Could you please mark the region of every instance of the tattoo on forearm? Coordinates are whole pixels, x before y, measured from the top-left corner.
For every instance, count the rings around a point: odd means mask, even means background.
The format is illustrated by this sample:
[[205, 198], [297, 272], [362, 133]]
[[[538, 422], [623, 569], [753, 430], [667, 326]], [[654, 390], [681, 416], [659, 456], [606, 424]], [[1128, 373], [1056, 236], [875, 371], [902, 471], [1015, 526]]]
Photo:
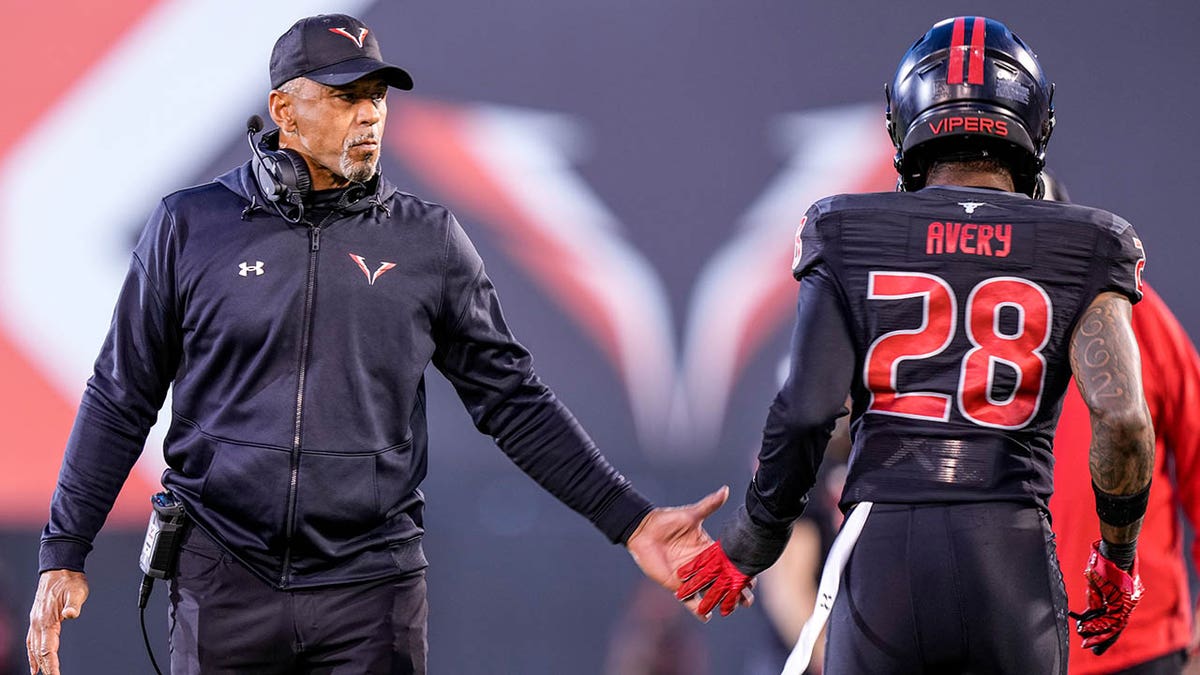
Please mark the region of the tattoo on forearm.
[[[1118, 296], [1107, 294], [1094, 302], [1081, 318], [1074, 335], [1071, 353], [1072, 366], [1080, 391], [1092, 414], [1092, 439], [1090, 466], [1092, 479], [1101, 490], [1119, 495], [1137, 493], [1150, 481], [1153, 469], [1153, 433], [1142, 390], [1140, 360], [1130, 324], [1129, 303]], [[1140, 522], [1119, 528], [1102, 524], [1102, 533], [1108, 541], [1119, 542], [1137, 537]]]
[[1105, 368], [1112, 363], [1112, 354], [1108, 346], [1107, 331], [1115, 317], [1111, 316], [1111, 308], [1104, 305], [1089, 308], [1081, 320], [1078, 334], [1086, 340], [1080, 354], [1072, 354], [1076, 367], [1075, 372], [1090, 378], [1090, 384], [1094, 395], [1102, 397], [1119, 397], [1129, 390], [1119, 382], [1115, 382], [1113, 373]]

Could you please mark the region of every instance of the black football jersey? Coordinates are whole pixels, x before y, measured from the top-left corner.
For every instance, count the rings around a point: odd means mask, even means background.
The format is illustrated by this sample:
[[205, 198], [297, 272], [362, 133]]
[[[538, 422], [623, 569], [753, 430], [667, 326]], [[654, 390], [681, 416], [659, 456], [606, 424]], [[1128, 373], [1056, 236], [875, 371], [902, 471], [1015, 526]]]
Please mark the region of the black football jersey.
[[856, 353], [852, 416], [853, 450], [843, 501], [918, 502], [1002, 500], [1031, 501], [1045, 507], [1052, 490], [1052, 440], [1064, 392], [1071, 376], [1069, 342], [1079, 317], [1099, 292], [1114, 291], [1138, 302], [1145, 254], [1133, 228], [1121, 218], [1102, 210], [991, 190], [938, 186], [911, 193], [885, 193], [835, 196], [818, 202], [810, 209], [797, 234], [793, 273], [799, 278], [823, 265], [835, 282]]

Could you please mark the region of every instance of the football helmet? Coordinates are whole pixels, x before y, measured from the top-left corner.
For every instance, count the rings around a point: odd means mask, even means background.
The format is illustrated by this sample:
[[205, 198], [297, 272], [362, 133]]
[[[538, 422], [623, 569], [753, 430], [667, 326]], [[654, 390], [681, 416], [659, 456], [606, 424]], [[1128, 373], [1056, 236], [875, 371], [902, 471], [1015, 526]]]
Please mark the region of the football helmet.
[[1055, 123], [1052, 101], [1054, 86], [1048, 82], [1034, 52], [1004, 24], [986, 17], [955, 17], [938, 22], [906, 52], [891, 84], [885, 88], [887, 128], [896, 150], [894, 161], [899, 175], [899, 189], [916, 190], [924, 186], [929, 166], [934, 159], [972, 159], [996, 157], [1012, 170], [1016, 190], [1038, 198], [1040, 189], [1039, 175], [1044, 164], [1045, 150]]

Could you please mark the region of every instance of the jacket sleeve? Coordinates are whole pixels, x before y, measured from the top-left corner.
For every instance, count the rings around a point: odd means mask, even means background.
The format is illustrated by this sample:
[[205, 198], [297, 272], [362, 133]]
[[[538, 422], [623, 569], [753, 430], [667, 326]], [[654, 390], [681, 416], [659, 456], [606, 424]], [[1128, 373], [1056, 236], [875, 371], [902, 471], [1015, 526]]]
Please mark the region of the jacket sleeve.
[[[1175, 483], [1184, 514], [1194, 530], [1200, 529], [1200, 418], [1194, 412], [1200, 408], [1200, 356], [1177, 319], [1157, 294], [1146, 285], [1144, 289], [1144, 301], [1133, 309], [1133, 327], [1143, 355], [1144, 381], [1155, 383], [1155, 390], [1160, 398], [1152, 406], [1155, 434], [1162, 441], [1174, 463]], [[1192, 557], [1194, 569], [1200, 569], [1200, 539], [1193, 541]]]
[[591, 522], [613, 542], [624, 543], [652, 507], [602, 455], [574, 417], [533, 372], [531, 355], [513, 336], [505, 323], [496, 291], [484, 271], [483, 262], [459, 224], [449, 216], [443, 294], [435, 325], [436, 348], [432, 361], [455, 388], [478, 429], [492, 438], [513, 462], [550, 493]]
[[142, 449], [179, 363], [180, 337], [174, 302], [172, 219], [165, 206], [160, 204], [145, 228], [136, 247], [113, 314], [111, 324], [80, 403], [51, 503], [49, 521], [43, 531], [39, 556], [39, 571], [58, 569], [83, 571], [85, 558]]
[[855, 353], [835, 284], [826, 266], [819, 264], [806, 269], [800, 284], [797, 324], [792, 339], [789, 375], [769, 410], [755, 474], [747, 490], [744, 506], [740, 508], [734, 521], [722, 531], [722, 547], [738, 570], [754, 576], [773, 564], [787, 544], [792, 523], [802, 514], [836, 420], [847, 412], [844, 405], [851, 386], [855, 361]]

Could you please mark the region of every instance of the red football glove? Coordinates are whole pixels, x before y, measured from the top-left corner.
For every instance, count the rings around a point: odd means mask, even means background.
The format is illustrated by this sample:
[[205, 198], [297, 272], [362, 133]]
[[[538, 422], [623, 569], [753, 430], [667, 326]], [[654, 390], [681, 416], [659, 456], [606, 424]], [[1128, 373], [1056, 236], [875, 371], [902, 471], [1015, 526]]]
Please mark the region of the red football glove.
[[719, 603], [721, 616], [727, 616], [735, 610], [743, 591], [751, 585], [752, 578], [740, 572], [728, 558], [718, 542], [715, 542], [677, 570], [676, 574], [683, 583], [676, 592], [677, 599], [684, 600], [699, 592], [704, 591], [697, 613], [702, 617], [710, 614]]
[[1068, 612], [1077, 622], [1077, 631], [1083, 639], [1082, 646], [1097, 655], [1103, 654], [1117, 639], [1128, 623], [1129, 617], [1144, 593], [1144, 587], [1139, 575], [1139, 567], [1136, 555], [1132, 567], [1132, 575], [1124, 571], [1099, 553], [1099, 539], [1093, 545], [1088, 565], [1084, 572], [1088, 585], [1088, 610], [1082, 613]]

